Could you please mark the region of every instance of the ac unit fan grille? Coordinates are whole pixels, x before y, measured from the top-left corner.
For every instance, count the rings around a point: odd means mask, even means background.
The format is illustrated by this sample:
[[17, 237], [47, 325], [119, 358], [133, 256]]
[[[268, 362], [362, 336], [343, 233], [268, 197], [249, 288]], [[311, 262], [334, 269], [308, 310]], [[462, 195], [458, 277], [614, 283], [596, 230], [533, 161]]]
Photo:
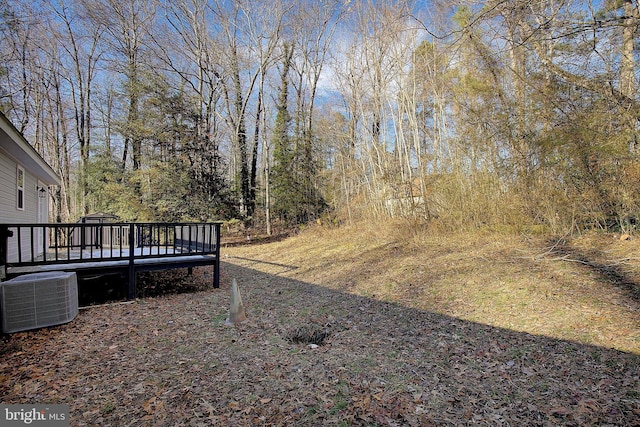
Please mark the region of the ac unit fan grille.
[[56, 325], [69, 322], [78, 314], [78, 307], [77, 279], [75, 273], [59, 272], [50, 272], [46, 274], [38, 273], [18, 277], [1, 284], [3, 332], [8, 333]]

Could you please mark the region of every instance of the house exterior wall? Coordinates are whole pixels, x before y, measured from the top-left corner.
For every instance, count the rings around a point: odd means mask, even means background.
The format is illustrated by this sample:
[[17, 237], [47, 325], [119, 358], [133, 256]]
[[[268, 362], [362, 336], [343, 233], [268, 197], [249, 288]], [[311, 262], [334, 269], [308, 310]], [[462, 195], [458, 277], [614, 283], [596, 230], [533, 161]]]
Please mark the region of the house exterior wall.
[[[39, 198], [38, 191], [38, 187], [42, 187], [46, 188], [34, 175], [24, 168], [24, 209], [20, 210], [17, 206], [17, 170], [19, 163], [0, 150], [0, 223], [37, 223], [39, 203], [45, 203], [44, 208], [48, 213], [48, 206], [49, 196]], [[23, 257], [30, 253], [31, 241], [31, 236], [24, 235], [20, 236]], [[18, 250], [17, 245], [9, 245], [7, 253], [7, 258], [8, 262], [17, 261], [18, 257]], [[33, 236], [35, 248], [39, 254], [43, 251], [42, 235], [40, 230], [40, 235]]]
[[[0, 111], [0, 223], [6, 224], [27, 223], [48, 223], [48, 205], [49, 201], [48, 186], [60, 185], [60, 179], [58, 175], [8, 119], [4, 114]], [[10, 262], [19, 260], [18, 245], [22, 249], [23, 261], [32, 261], [23, 255], [31, 254], [42, 255], [47, 245], [46, 241], [47, 231], [45, 227], [35, 227], [32, 232], [13, 236], [8, 238], [6, 252], [1, 254]], [[23, 195], [22, 204], [18, 206], [18, 166], [23, 170], [21, 191]], [[0, 280], [5, 279], [5, 266], [3, 262], [0, 266]], [[45, 190], [41, 196], [39, 192], [41, 188]]]
[[[18, 163], [7, 156], [0, 149], [0, 223], [33, 223], [37, 222], [38, 204], [38, 196], [37, 192], [38, 182], [37, 178], [25, 169], [24, 198], [24, 209], [20, 211], [17, 207], [17, 171]], [[49, 202], [45, 196], [44, 203]]]

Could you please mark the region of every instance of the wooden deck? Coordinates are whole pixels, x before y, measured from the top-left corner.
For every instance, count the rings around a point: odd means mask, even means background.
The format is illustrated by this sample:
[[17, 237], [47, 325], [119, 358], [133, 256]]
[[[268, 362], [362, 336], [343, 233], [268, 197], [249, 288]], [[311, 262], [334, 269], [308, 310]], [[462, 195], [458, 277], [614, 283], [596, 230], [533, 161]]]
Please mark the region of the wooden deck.
[[143, 271], [212, 265], [214, 269], [213, 288], [219, 288], [220, 250], [220, 223], [101, 223], [50, 224], [0, 224], [0, 280], [28, 273], [47, 271], [75, 271], [79, 274], [107, 274], [119, 271], [128, 281], [127, 295], [130, 300], [136, 297], [136, 272]]

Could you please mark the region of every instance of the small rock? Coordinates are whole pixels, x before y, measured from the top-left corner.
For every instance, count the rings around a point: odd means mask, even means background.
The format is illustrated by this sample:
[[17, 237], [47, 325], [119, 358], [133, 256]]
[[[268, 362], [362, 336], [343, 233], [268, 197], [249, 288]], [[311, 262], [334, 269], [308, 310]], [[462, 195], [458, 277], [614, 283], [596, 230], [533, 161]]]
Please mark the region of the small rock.
[[316, 349], [320, 346], [316, 344], [311, 343], [313, 344], [309, 344], [308, 347], [311, 349]]

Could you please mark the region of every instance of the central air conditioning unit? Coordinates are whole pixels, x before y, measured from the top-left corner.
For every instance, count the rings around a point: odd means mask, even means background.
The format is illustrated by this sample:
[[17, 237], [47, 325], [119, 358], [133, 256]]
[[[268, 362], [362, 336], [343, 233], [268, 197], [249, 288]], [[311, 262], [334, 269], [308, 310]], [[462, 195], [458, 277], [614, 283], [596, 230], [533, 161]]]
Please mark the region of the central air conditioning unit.
[[2, 317], [2, 328], [5, 333], [9, 333], [57, 325], [69, 322], [78, 314], [78, 302], [77, 279], [75, 272], [54, 271], [22, 275], [5, 282], [0, 283], [0, 294]]

